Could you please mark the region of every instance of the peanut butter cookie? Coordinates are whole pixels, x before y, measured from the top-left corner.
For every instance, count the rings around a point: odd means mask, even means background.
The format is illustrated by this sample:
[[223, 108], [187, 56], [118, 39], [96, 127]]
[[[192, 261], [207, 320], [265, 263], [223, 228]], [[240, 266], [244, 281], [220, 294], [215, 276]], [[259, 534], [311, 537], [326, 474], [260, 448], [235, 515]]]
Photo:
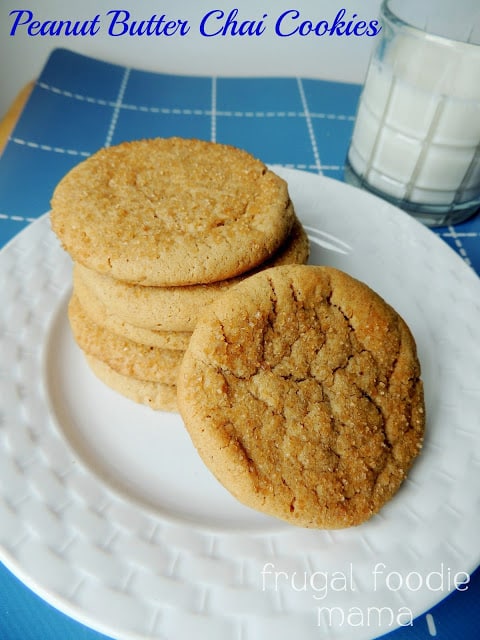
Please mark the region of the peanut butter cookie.
[[95, 375], [105, 384], [113, 390], [130, 399], [140, 404], [144, 404], [155, 410], [160, 410], [170, 412], [177, 412], [176, 389], [175, 385], [169, 385], [161, 383], [140, 380], [122, 375], [115, 371], [103, 362], [92, 356], [86, 355], [87, 362]]
[[157, 138], [128, 142], [102, 149], [76, 166], [59, 182], [52, 196], [51, 226], [75, 262], [116, 279], [151, 286], [185, 285], [211, 282], [233, 277], [265, 261], [284, 241], [292, 227], [294, 215], [285, 181], [248, 153], [232, 146], [192, 139], [174, 138]]
[[192, 332], [150, 330], [128, 323], [112, 312], [95, 296], [82, 279], [78, 269], [74, 268], [73, 277], [73, 289], [84, 311], [94, 323], [122, 337], [145, 346], [150, 346], [168, 349], [184, 351], [188, 345]]
[[[150, 287], [122, 282], [77, 264], [74, 271], [76, 282], [82, 282], [104, 305], [113, 314], [128, 323], [152, 330], [183, 332], [191, 332], [195, 325], [199, 311], [209, 304], [225, 291], [252, 273], [251, 271], [233, 278], [214, 283], [177, 287]], [[308, 237], [300, 222], [295, 218], [293, 228], [286, 241], [266, 262], [258, 266], [256, 270], [284, 264], [306, 263], [309, 256], [309, 242]]]
[[74, 293], [69, 302], [68, 313], [70, 324], [75, 341], [83, 351], [108, 365], [111, 369], [124, 376], [134, 378], [138, 380], [158, 382], [169, 385], [175, 385], [178, 369], [184, 352], [179, 350], [164, 349], [139, 344], [121, 337], [96, 324], [90, 319], [81, 306], [77, 297]]
[[360, 524], [372, 516], [397, 492], [422, 445], [425, 417], [420, 367], [412, 334], [398, 313], [368, 286], [334, 268], [311, 266], [282, 266], [260, 272], [233, 287], [200, 316], [182, 363], [177, 385], [179, 410], [200, 456], [222, 484], [244, 504], [302, 527], [341, 528]]

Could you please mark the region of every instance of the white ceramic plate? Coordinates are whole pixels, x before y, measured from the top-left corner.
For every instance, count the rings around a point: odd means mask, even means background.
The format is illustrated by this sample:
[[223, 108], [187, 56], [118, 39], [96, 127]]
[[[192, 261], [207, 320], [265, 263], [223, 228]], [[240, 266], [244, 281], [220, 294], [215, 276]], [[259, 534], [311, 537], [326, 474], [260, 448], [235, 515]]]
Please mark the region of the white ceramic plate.
[[425, 385], [428, 420], [424, 451], [401, 490], [379, 515], [358, 528], [329, 532], [298, 529], [243, 507], [222, 489], [200, 462], [177, 415], [151, 411], [114, 393], [93, 377], [70, 335], [65, 310], [70, 288], [71, 266], [44, 218], [25, 229], [0, 253], [0, 271], [3, 277], [0, 322], [1, 371], [0, 380], [0, 558], [32, 589], [67, 614], [105, 633], [121, 638], [238, 640], [343, 638], [372, 639], [416, 617], [452, 591], [479, 563], [480, 500], [478, 411], [480, 396], [480, 280], [438, 237], [398, 210], [369, 195], [335, 181], [291, 170], [277, 169], [288, 180], [296, 211], [311, 235], [312, 262], [333, 264], [364, 280], [393, 304], [409, 323], [417, 341]]

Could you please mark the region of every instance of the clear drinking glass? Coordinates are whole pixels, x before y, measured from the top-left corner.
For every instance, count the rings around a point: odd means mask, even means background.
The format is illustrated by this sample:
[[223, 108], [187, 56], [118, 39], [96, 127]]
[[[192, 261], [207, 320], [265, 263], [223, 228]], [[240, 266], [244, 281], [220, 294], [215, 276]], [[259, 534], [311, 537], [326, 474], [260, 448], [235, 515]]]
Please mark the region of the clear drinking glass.
[[392, 202], [429, 226], [454, 224], [465, 220], [480, 210], [480, 1], [475, 0], [384, 0], [381, 9], [382, 30], [371, 60], [358, 108], [355, 125], [346, 163], [345, 178], [347, 182], [366, 189]]

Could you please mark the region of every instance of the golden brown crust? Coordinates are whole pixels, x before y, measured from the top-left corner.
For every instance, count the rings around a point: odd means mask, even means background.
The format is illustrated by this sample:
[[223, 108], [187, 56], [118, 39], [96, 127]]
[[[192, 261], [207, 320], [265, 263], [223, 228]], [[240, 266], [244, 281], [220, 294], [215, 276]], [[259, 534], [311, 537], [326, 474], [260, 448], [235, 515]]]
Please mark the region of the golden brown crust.
[[176, 386], [147, 381], [138, 380], [124, 376], [113, 370], [106, 364], [90, 355], [86, 355], [86, 359], [94, 374], [105, 384], [118, 393], [140, 404], [144, 404], [155, 410], [160, 410], [170, 412], [177, 412], [176, 390]]
[[73, 276], [73, 289], [84, 311], [95, 324], [122, 337], [145, 346], [151, 346], [160, 348], [184, 351], [187, 347], [191, 336], [191, 332], [151, 330], [136, 326], [125, 321], [109, 310], [95, 295], [84, 282], [78, 269], [74, 267]]
[[57, 185], [52, 198], [51, 224], [66, 250], [74, 260], [94, 270], [117, 279], [144, 285], [161, 286], [184, 285], [212, 282], [235, 276], [263, 262], [284, 242], [294, 222], [286, 182], [248, 153], [234, 147], [204, 141], [179, 138], [157, 138], [128, 142], [102, 149], [72, 169]]
[[[129, 323], [151, 330], [191, 332], [195, 325], [199, 311], [212, 302], [220, 295], [246, 277], [252, 274], [251, 272], [229, 279], [214, 283], [181, 287], [146, 287], [122, 282], [96, 272], [77, 264], [74, 272], [76, 281], [80, 281], [116, 316]], [[309, 255], [309, 242], [308, 237], [300, 222], [295, 218], [292, 230], [283, 246], [264, 263], [255, 269], [260, 270], [273, 266], [307, 262]]]
[[68, 314], [73, 335], [79, 347], [87, 354], [92, 356], [108, 365], [111, 369], [124, 376], [134, 378], [138, 380], [158, 382], [169, 385], [175, 384], [178, 370], [184, 352], [181, 351], [145, 346], [123, 338], [97, 325], [90, 319], [81, 306], [77, 297], [74, 293], [69, 301]]
[[201, 315], [182, 364], [178, 381], [178, 406], [194, 443], [205, 463], [232, 494], [245, 504], [298, 525], [307, 527], [338, 528], [356, 525], [371, 517], [397, 491], [422, 443], [424, 424], [423, 390], [414, 340], [403, 319], [381, 298], [363, 283], [329, 267], [283, 266], [258, 273], [233, 288]]

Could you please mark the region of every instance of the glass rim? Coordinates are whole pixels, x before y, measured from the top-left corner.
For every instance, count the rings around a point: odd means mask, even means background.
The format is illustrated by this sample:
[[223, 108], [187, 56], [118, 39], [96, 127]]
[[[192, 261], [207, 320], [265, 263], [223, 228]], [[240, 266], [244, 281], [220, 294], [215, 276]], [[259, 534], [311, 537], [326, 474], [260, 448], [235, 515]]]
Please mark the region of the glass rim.
[[451, 46], [454, 44], [461, 44], [467, 47], [480, 47], [480, 44], [438, 34], [419, 27], [398, 16], [389, 6], [392, 0], [383, 0], [380, 9], [380, 17], [385, 19], [394, 25], [409, 29], [418, 37], [426, 38], [447, 46]]

